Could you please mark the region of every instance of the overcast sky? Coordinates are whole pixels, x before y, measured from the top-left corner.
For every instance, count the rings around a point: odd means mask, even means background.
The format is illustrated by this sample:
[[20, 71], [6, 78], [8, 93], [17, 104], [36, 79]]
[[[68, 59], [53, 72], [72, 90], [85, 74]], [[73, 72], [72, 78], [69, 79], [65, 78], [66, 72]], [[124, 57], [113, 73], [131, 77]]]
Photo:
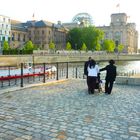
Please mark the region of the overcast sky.
[[[33, 18], [33, 13], [34, 15], [36, 20], [41, 20], [41, 19], [56, 23], [60, 20], [62, 23], [67, 22], [71, 22], [72, 19], [76, 14], [85, 12], [90, 14], [92, 16], [94, 25], [98, 26], [99, 25], [109, 25], [109, 24], [111, 20], [110, 15], [113, 13], [125, 12], [130, 18], [128, 18], [128, 22], [135, 22], [136, 24], [136, 28], [140, 33], [140, 15], [139, 17], [140, 9], [139, 0], [23, 0], [0, 0], [0, 15], [3, 15], [8, 16], [12, 19], [14, 19], [25, 22], [25, 21], [34, 19]], [[118, 3], [119, 5], [120, 3], [120, 7], [116, 7]]]

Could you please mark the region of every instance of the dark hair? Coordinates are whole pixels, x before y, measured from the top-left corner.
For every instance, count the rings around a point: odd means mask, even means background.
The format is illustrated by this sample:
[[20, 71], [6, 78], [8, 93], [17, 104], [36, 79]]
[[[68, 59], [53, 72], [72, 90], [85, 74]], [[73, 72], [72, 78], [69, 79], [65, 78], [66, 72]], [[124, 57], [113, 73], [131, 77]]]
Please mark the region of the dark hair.
[[109, 59], [109, 63], [112, 65], [115, 64], [115, 61], [111, 59], [110, 61]]
[[89, 64], [90, 69], [92, 66], [94, 68], [96, 64], [95, 60], [93, 59], [92, 59]]
[[91, 57], [87, 58], [90, 60], [93, 58]]

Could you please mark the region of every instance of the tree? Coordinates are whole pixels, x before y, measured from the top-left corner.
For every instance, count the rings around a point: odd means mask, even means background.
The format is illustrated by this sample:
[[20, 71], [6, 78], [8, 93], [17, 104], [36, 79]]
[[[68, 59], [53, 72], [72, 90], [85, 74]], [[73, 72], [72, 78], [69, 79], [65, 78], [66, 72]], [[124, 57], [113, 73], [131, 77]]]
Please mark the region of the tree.
[[100, 42], [103, 38], [104, 36], [104, 32], [102, 30], [98, 29], [93, 26], [89, 26], [91, 27], [78, 28], [74, 28], [69, 31], [67, 39], [72, 45], [73, 49], [76, 43], [77, 45], [77, 49], [80, 49], [83, 44], [83, 41], [86, 45], [88, 50], [95, 50], [97, 45], [98, 47], [100, 43]]
[[114, 52], [115, 46], [115, 42], [112, 40], [107, 39], [103, 41], [103, 49], [108, 51], [109, 52]]
[[66, 50], [69, 50], [69, 52], [72, 48], [70, 42], [67, 42], [66, 46]]
[[49, 44], [49, 49], [54, 50], [55, 50], [55, 44], [51, 41]]
[[81, 48], [82, 51], [86, 51], [87, 49], [87, 47], [85, 43], [84, 42]]
[[27, 41], [24, 47], [25, 50], [33, 50], [34, 49], [34, 45], [33, 45], [32, 41]]
[[3, 47], [3, 51], [4, 50], [8, 51], [10, 48], [10, 47], [7, 41], [4, 41]]
[[[67, 36], [67, 42], [71, 42], [69, 43], [71, 44], [73, 49], [80, 49], [80, 48], [82, 45], [82, 32], [81, 28], [74, 28], [70, 30]], [[76, 43], [76, 47], [75, 45]]]
[[98, 43], [95, 48], [95, 50], [100, 51], [101, 49], [101, 45]]
[[124, 50], [124, 45], [120, 44], [118, 46], [118, 51], [119, 53], [122, 52], [123, 48]]

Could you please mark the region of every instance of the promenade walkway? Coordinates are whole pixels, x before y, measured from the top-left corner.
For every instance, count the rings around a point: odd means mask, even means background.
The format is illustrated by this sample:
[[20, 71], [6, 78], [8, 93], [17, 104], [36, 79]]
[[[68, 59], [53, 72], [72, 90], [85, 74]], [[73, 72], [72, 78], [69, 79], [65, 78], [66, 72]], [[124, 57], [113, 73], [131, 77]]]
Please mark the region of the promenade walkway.
[[110, 95], [106, 95], [103, 93], [96, 93], [92, 95], [87, 94], [87, 88], [85, 80], [72, 79], [57, 83], [27, 88], [27, 89], [4, 93], [0, 95], [0, 140], [140, 140], [140, 87], [136, 86], [114, 85], [113, 93]]

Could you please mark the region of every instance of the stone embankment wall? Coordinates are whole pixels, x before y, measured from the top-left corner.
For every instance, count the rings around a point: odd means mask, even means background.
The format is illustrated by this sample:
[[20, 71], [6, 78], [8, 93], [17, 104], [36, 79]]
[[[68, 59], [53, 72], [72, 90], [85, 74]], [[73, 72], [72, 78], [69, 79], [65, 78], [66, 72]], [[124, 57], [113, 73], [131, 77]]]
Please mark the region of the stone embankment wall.
[[55, 54], [39, 55], [19, 55], [21, 56], [13, 55], [1, 55], [0, 58], [0, 66], [14, 65], [18, 65], [17, 66], [21, 63], [45, 63], [62, 62], [68, 62], [83, 61], [87, 61], [89, 56], [90, 56], [97, 61], [108, 61], [109, 59], [120, 60], [140, 60], [140, 54], [127, 55], [121, 54], [120, 55], [116, 54], [100, 53], [89, 53], [91, 54], [85, 53], [82, 53], [78, 54]]
[[130, 77], [118, 76], [116, 79], [116, 83], [118, 84], [131, 85], [135, 85], [139, 86], [140, 84], [140, 77]]

